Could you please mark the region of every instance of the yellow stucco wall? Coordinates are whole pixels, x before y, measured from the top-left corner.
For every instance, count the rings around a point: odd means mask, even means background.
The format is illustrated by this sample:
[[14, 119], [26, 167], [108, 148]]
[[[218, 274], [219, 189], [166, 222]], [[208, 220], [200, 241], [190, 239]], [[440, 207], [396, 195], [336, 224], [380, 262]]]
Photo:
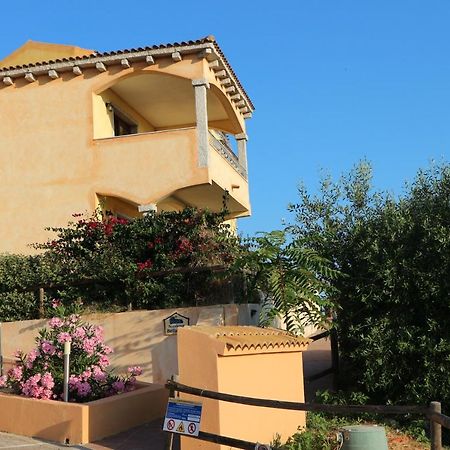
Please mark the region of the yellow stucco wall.
[[[170, 57], [158, 59], [154, 65], [137, 62], [127, 69], [117, 64], [109, 66], [107, 71], [102, 73], [94, 68], [84, 69], [81, 77], [69, 72], [61, 72], [59, 78], [53, 80], [44, 74], [31, 84], [22, 78], [17, 78], [12, 86], [0, 84], [0, 110], [7, 111], [0, 122], [0, 199], [2, 206], [0, 221], [0, 252], [30, 253], [34, 251], [28, 244], [46, 241], [51, 235], [44, 227], [65, 226], [73, 213], [93, 212], [98, 204], [98, 196], [116, 197], [135, 205], [163, 201], [181, 189], [194, 186], [200, 187], [188, 204], [193, 206], [204, 204], [202, 196], [217, 194], [210, 188], [214, 183], [222, 189], [227, 189], [247, 215], [250, 210], [247, 182], [214, 150], [210, 149], [210, 163], [208, 167], [198, 168], [198, 144], [195, 126], [195, 106], [192, 102], [192, 128], [153, 132], [155, 127], [114, 91], [114, 84], [128, 77], [145, 74], [166, 74], [169, 87], [171, 77], [188, 80], [183, 89], [191, 85], [191, 79], [211, 78], [207, 61], [193, 56], [174, 63]], [[114, 137], [111, 118], [105, 106], [105, 102], [112, 102], [138, 124], [138, 135]], [[230, 118], [229, 127], [239, 133], [245, 125], [239, 114]], [[6, 59], [8, 63], [23, 62], [24, 57], [31, 57], [29, 50], [20, 52], [12, 59]], [[55, 55], [55, 48], [41, 49], [40, 57]], [[211, 79], [217, 90], [223, 90], [218, 81]], [[76, 50], [85, 55], [89, 50]], [[239, 189], [232, 188], [239, 183]]]
[[[137, 365], [142, 367], [144, 374], [138, 379], [142, 381], [163, 384], [173, 375], [178, 373], [177, 356], [177, 339], [176, 335], [165, 336], [164, 331], [163, 320], [176, 312], [190, 319], [190, 325], [208, 325], [221, 323], [226, 325], [249, 324], [251, 319], [245, 312], [247, 305], [228, 304], [211, 306], [115, 313], [103, 313], [84, 315], [83, 320], [89, 323], [102, 325], [104, 329], [105, 342], [115, 350], [110, 356], [112, 368], [119, 373], [125, 373], [128, 367]], [[14, 354], [19, 349], [27, 353], [35, 346], [35, 339], [39, 330], [47, 325], [47, 319], [0, 323], [0, 332], [2, 344], [1, 351], [4, 366], [3, 373], [7, 371], [15, 361]]]
[[[211, 391], [257, 398], [300, 402], [304, 402], [303, 368], [302, 352], [307, 349], [308, 341], [283, 334], [278, 331], [262, 330], [255, 327], [186, 327], [179, 330], [178, 341], [179, 383]], [[284, 442], [300, 428], [304, 427], [306, 422], [305, 412], [258, 407], [220, 401], [182, 394], [182, 398], [203, 403], [203, 408], [200, 429], [202, 431], [252, 442], [268, 444], [279, 434]], [[181, 450], [226, 450], [231, 447], [187, 438], [181, 438]], [[288, 345], [285, 340], [291, 341]]]
[[28, 64], [33, 63], [77, 56], [89, 55], [93, 53], [93, 50], [83, 49], [79, 47], [70, 45], [56, 44], [46, 43], [29, 40], [23, 45], [12, 53], [0, 61], [0, 67], [5, 67]]

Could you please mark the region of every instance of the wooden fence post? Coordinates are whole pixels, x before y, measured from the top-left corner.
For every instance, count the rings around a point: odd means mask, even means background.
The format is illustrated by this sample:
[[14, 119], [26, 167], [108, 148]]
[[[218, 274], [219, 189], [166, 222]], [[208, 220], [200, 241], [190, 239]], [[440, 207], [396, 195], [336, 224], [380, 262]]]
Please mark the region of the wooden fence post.
[[[440, 424], [432, 420], [430, 421], [431, 441], [431, 450], [442, 450], [442, 428]], [[430, 403], [429, 409], [431, 413], [441, 413], [441, 403], [434, 401]]]
[[45, 293], [44, 288], [39, 288], [39, 318], [44, 318], [45, 314], [44, 307], [44, 303]]

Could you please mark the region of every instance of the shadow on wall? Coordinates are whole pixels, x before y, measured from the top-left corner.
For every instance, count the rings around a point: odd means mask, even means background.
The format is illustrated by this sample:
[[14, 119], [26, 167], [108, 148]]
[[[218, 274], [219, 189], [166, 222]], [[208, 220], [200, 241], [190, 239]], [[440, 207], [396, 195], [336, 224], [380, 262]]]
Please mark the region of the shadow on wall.
[[[118, 373], [126, 372], [129, 366], [141, 366], [144, 371], [140, 381], [163, 384], [173, 375], [178, 373], [177, 350], [177, 335], [168, 336], [164, 334], [164, 319], [176, 312], [189, 318], [190, 325], [254, 325], [258, 324], [259, 304], [228, 304], [224, 305], [145, 311], [136, 311], [119, 313], [95, 314], [83, 316], [84, 321], [104, 326], [105, 342], [115, 350], [111, 356], [111, 368]], [[46, 324], [45, 320], [10, 322], [0, 324], [0, 350], [5, 364], [5, 368], [14, 361], [14, 352], [18, 349], [28, 352], [33, 348], [37, 330]]]

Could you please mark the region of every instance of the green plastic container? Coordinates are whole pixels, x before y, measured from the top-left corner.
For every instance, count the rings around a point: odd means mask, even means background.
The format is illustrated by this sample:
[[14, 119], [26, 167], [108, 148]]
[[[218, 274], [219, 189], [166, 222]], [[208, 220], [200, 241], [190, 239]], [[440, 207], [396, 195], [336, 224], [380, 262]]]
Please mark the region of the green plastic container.
[[342, 450], [388, 450], [386, 434], [384, 427], [365, 425], [355, 425], [353, 426], [346, 426], [342, 428], [342, 432], [344, 444], [343, 445]]

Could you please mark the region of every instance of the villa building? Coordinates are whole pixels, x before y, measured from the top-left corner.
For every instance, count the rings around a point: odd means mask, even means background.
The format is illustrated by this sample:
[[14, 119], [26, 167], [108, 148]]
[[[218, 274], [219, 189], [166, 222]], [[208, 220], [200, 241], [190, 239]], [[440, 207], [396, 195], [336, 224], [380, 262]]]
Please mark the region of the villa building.
[[179, 210], [186, 206], [220, 210], [226, 193], [230, 220], [250, 214], [247, 168], [245, 120], [251, 117], [253, 105], [214, 38], [209, 36], [200, 40], [109, 52], [96, 52], [78, 47], [29, 41], [0, 62], [0, 200], [1, 204], [0, 229], [0, 252], [31, 253], [30, 243], [46, 241], [50, 235], [46, 227], [65, 226], [75, 213], [91, 213], [99, 206], [120, 216], [136, 217], [150, 210]]

